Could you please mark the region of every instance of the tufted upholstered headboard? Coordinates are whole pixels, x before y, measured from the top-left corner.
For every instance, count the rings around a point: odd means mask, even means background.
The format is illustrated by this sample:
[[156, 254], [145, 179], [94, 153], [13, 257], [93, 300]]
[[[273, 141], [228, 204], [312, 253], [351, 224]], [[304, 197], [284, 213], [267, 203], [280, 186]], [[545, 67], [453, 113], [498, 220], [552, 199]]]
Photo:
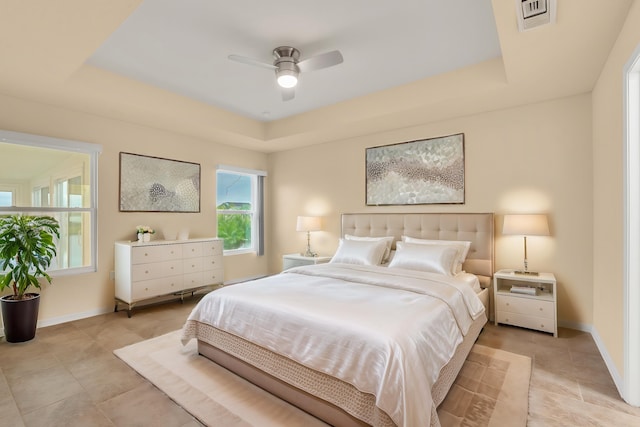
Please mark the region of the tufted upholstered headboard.
[[359, 236], [381, 237], [386, 236], [394, 236], [396, 241], [400, 240], [402, 235], [426, 239], [471, 241], [470, 249], [463, 267], [465, 271], [479, 276], [482, 287], [490, 287], [494, 269], [494, 213], [374, 213], [366, 214], [342, 214], [341, 223], [341, 235], [349, 234]]

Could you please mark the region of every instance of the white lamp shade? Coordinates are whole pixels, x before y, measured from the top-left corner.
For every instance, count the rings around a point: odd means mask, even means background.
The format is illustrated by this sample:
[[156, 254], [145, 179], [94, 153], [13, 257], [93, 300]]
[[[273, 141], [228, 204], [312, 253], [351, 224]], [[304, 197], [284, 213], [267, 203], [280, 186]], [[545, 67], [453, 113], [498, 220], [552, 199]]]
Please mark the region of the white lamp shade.
[[321, 231], [321, 218], [319, 217], [301, 216], [297, 216], [297, 222], [296, 231]]
[[547, 236], [550, 234], [548, 225], [547, 216], [544, 214], [508, 214], [504, 216], [503, 231], [502, 229], [503, 234], [508, 235], [537, 236]]

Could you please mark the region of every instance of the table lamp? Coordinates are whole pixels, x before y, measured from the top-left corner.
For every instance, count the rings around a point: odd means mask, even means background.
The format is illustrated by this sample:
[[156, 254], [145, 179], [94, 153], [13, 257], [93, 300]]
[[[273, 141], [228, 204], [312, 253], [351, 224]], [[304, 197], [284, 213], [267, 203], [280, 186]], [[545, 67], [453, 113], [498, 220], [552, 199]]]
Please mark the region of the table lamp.
[[306, 257], [314, 257], [318, 255], [311, 251], [310, 244], [310, 231], [321, 231], [321, 217], [301, 216], [297, 216], [297, 222], [296, 231], [301, 232], [307, 232], [307, 247], [306, 251], [303, 255]]
[[546, 214], [506, 214], [504, 218], [503, 228], [502, 232], [506, 235], [522, 235], [524, 239], [524, 270], [518, 270], [514, 272], [517, 274], [534, 275], [538, 275], [538, 272], [532, 272], [528, 270], [527, 249], [527, 236], [549, 236], [549, 230]]

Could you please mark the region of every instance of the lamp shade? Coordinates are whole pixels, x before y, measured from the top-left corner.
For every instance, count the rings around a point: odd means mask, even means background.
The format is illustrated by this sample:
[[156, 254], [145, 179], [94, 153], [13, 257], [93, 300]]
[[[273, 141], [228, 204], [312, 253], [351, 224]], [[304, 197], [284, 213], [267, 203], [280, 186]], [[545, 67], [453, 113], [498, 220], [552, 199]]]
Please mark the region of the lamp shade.
[[550, 235], [547, 218], [547, 215], [543, 214], [508, 214], [504, 216], [503, 231], [502, 229], [503, 234], [508, 235], [537, 236], [546, 236]]
[[306, 231], [304, 232], [313, 231], [321, 231], [321, 218], [319, 217], [301, 216], [297, 216], [297, 222], [296, 231]]

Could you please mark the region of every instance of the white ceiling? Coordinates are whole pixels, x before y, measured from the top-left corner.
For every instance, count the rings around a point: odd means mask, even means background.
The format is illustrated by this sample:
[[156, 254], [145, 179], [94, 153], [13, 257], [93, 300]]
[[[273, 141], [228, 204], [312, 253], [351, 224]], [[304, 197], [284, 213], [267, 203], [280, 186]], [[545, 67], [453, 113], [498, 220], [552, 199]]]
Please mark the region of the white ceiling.
[[[457, 69], [501, 56], [495, 21], [490, 0], [406, 0], [384, 1], [358, 0], [327, 0], [315, 2], [294, 0], [255, 0], [233, 1], [189, 0], [145, 0], [93, 54], [86, 63], [254, 119], [265, 121], [280, 119]], [[295, 47], [301, 51], [301, 59], [340, 49], [345, 61], [336, 67], [301, 74], [294, 101], [283, 101], [272, 70], [229, 61], [228, 54], [238, 54], [272, 64], [272, 49], [282, 45]]]
[[[524, 32], [517, 31], [516, 0], [357, 0], [294, 1], [144, 0], [87, 1], [83, 0], [0, 0], [0, 122], [9, 131], [37, 130], [40, 134], [109, 144], [114, 123], [169, 132], [171, 138], [187, 137], [204, 143], [213, 142], [267, 153], [327, 142], [377, 135], [390, 143], [396, 129], [427, 137], [420, 131], [425, 125], [512, 107], [591, 92], [635, 0], [558, 0], [557, 23]], [[301, 50], [304, 58], [339, 48], [344, 56], [344, 64], [302, 75], [294, 101], [282, 102], [272, 71], [230, 61], [226, 56], [236, 54], [269, 62], [272, 49], [280, 45], [293, 45]], [[465, 131], [453, 125], [452, 132]]]

